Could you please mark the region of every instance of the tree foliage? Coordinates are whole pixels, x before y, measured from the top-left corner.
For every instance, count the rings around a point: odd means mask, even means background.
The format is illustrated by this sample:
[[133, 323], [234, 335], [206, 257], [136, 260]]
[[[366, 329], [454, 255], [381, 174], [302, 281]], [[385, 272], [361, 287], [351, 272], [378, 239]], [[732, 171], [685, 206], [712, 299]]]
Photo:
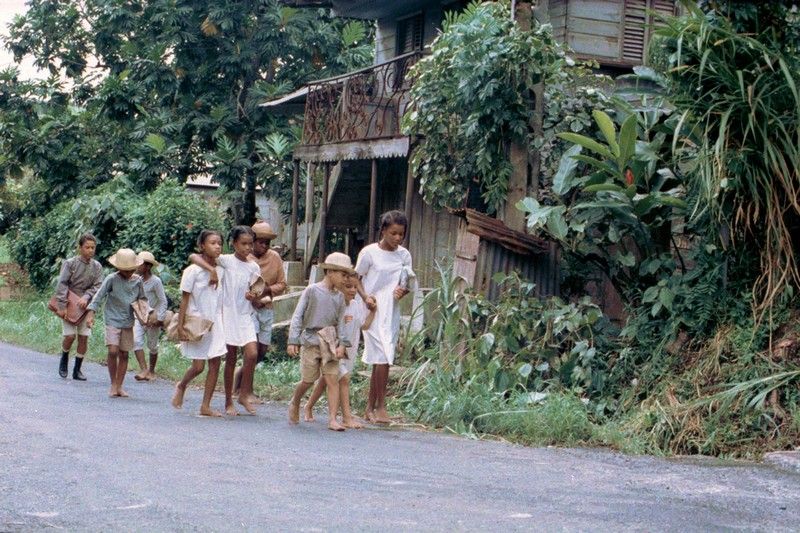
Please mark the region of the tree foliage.
[[153, 190], [165, 176], [183, 180], [205, 173], [232, 192], [237, 219], [250, 222], [254, 217], [256, 186], [266, 187], [275, 174], [259, 172], [258, 144], [274, 132], [291, 136], [289, 120], [268, 115], [258, 103], [286, 92], [311, 79], [333, 75], [368, 64], [371, 59], [371, 29], [362, 22], [347, 22], [332, 17], [328, 10], [297, 10], [283, 6], [276, 0], [244, 0], [221, 2], [210, 0], [82, 0], [78, 1], [30, 0], [28, 11], [13, 22], [7, 44], [17, 58], [32, 54], [37, 65], [52, 72], [53, 79], [40, 83], [19, 81], [11, 70], [0, 79], [0, 149], [6, 158], [0, 162], [4, 171], [27, 167], [67, 196], [124, 174], [138, 190]]

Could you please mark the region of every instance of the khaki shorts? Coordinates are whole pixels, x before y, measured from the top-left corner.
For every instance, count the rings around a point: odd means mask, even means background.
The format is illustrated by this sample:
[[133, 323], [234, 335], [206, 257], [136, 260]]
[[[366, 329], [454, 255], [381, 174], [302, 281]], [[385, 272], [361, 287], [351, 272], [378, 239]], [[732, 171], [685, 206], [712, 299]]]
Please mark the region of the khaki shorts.
[[129, 352], [133, 350], [134, 346], [133, 328], [118, 328], [111, 326], [105, 326], [105, 342], [106, 346], [117, 346], [120, 352]]
[[158, 352], [158, 343], [162, 327], [142, 326], [138, 321], [134, 323], [133, 333], [134, 337], [134, 350], [144, 350], [145, 342], [150, 354], [154, 354]]
[[311, 345], [302, 345], [300, 351], [301, 375], [301, 380], [305, 383], [314, 383], [320, 376], [320, 370], [323, 375], [331, 375], [338, 376], [339, 370], [339, 361], [333, 360], [323, 365], [319, 346]]
[[62, 336], [71, 336], [75, 335], [84, 336], [91, 336], [91, 328], [87, 327], [87, 322], [88, 314], [78, 325], [74, 325], [62, 319]]

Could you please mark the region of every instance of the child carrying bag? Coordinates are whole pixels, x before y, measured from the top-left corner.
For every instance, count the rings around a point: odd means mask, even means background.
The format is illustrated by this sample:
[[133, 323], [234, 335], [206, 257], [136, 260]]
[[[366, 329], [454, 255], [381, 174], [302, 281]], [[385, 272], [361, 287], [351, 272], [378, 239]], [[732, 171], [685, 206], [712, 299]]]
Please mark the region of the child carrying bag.
[[[73, 325], [77, 325], [81, 323], [88, 311], [88, 308], [81, 309], [78, 305], [82, 298], [72, 291], [68, 290], [67, 295], [66, 316], [65, 321]], [[59, 309], [57, 297], [54, 295], [49, 301], [47, 306], [49, 310], [58, 315], [60, 311]]]
[[180, 339], [178, 333], [178, 329], [179, 313], [174, 313], [166, 328], [166, 333], [169, 340], [175, 341], [196, 342], [202, 339], [205, 334], [208, 333], [213, 325], [212, 321], [197, 316], [185, 315], [184, 329], [188, 334], [188, 338]]

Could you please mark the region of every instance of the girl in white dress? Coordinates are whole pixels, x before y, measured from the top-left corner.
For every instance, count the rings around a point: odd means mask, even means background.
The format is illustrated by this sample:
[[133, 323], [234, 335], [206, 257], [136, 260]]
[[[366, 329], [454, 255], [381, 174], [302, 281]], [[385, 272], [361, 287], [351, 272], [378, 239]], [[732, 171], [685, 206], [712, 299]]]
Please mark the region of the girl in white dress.
[[406, 215], [400, 211], [388, 211], [381, 216], [380, 229], [380, 241], [367, 246], [359, 253], [355, 270], [362, 277], [359, 293], [369, 309], [375, 309], [375, 317], [369, 328], [364, 330], [364, 353], [362, 358], [365, 363], [373, 365], [365, 417], [369, 421], [377, 423], [390, 423], [385, 401], [389, 372], [389, 365], [393, 364], [400, 327], [400, 317], [399, 300], [409, 293], [408, 280], [413, 277], [411, 253], [401, 245], [405, 238], [408, 224]]
[[[226, 414], [235, 417], [238, 413], [233, 403], [233, 383], [238, 351], [242, 348], [243, 356], [242, 378], [238, 401], [250, 414], [256, 414], [256, 410], [250, 400], [253, 396], [253, 380], [257, 357], [257, 339], [253, 316], [255, 309], [250, 302], [255, 298], [249, 292], [250, 285], [260, 274], [260, 269], [254, 261], [248, 260], [248, 256], [252, 254], [254, 238], [253, 230], [248, 226], [236, 226], [231, 230], [230, 241], [235, 253], [219, 255], [215, 263], [225, 271], [222, 280], [222, 319], [227, 351], [225, 362], [224, 379], [226, 402]], [[198, 254], [194, 254], [189, 257], [191, 261], [209, 272], [213, 284], [217, 271]]]
[[[206, 360], [209, 366], [205, 382], [203, 399], [200, 410], [200, 415], [218, 417], [223, 414], [211, 409], [210, 403], [218, 378], [221, 356], [226, 353], [225, 335], [222, 320], [222, 291], [216, 287], [216, 282], [212, 284], [210, 275], [197, 265], [191, 265], [184, 270], [181, 282], [182, 297], [178, 319], [178, 330], [179, 338], [188, 338], [184, 325], [187, 315], [196, 316], [213, 321], [211, 329], [198, 342], [181, 342], [180, 352], [193, 362], [182, 379], [177, 384], [171, 404], [179, 410], [182, 406], [187, 385], [196, 377], [203, 372]], [[222, 234], [213, 230], [203, 230], [198, 237], [198, 247], [205, 262], [214, 268], [222, 249]], [[215, 270], [215, 281], [224, 277], [222, 271]]]

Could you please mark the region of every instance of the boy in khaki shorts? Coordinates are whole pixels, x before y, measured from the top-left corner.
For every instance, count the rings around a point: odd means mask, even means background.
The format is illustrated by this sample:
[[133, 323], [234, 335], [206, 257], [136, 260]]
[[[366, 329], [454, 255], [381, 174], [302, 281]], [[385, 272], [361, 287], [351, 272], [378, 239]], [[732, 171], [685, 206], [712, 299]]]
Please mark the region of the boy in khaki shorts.
[[141, 276], [135, 275], [136, 270], [143, 262], [132, 249], [121, 249], [108, 259], [109, 263], [117, 269], [116, 273], [109, 274], [104, 280], [98, 292], [88, 307], [89, 311], [87, 321], [89, 328], [93, 325], [95, 312], [107, 300], [104, 311], [105, 331], [105, 341], [108, 348], [108, 356], [107, 360], [109, 375], [111, 380], [110, 397], [129, 397], [122, 387], [128, 364], [128, 353], [134, 349], [133, 325], [135, 320], [131, 304], [138, 300], [146, 300]]
[[[293, 315], [290, 326], [287, 351], [290, 356], [300, 355], [301, 373], [301, 380], [296, 387], [289, 408], [289, 422], [296, 425], [299, 421], [300, 403], [305, 394], [314, 384], [321, 372], [326, 383], [329, 412], [328, 428], [335, 431], [344, 431], [345, 427], [337, 422], [336, 417], [339, 401], [338, 375], [339, 369], [339, 360], [345, 356], [345, 347], [349, 345], [349, 340], [342, 334], [345, 330], [345, 304], [344, 295], [340, 292], [347, 274], [355, 275], [350, 258], [342, 253], [335, 252], [327, 256], [325, 262], [319, 265], [325, 272], [325, 277], [321, 282], [310, 285], [304, 290]], [[320, 331], [330, 327], [338, 328], [338, 344], [335, 348], [335, 357], [323, 363], [323, 350], [329, 349], [331, 343], [322, 339]]]

